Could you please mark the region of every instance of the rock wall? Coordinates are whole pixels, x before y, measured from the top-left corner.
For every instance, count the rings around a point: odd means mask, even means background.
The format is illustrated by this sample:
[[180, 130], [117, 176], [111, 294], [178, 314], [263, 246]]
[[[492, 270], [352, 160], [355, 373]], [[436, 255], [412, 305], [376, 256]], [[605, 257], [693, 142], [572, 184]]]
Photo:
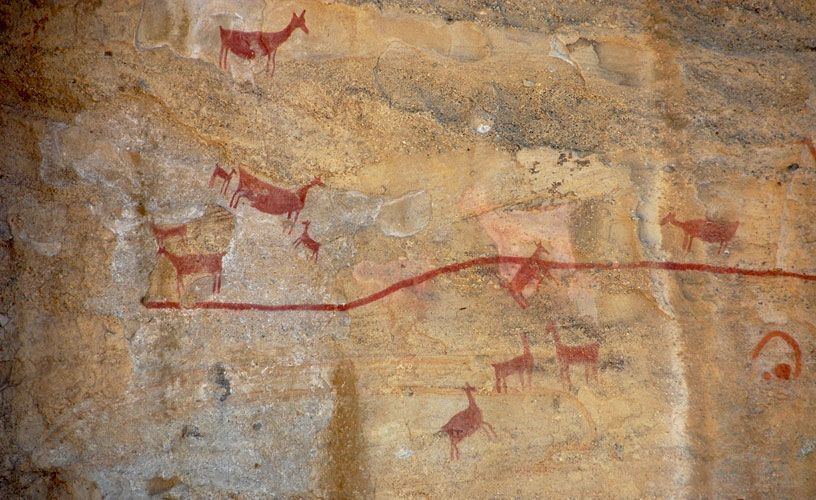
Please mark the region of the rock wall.
[[96, 0], [10, 2], [0, 7], [2, 32], [0, 186], [0, 496], [35, 498], [296, 498], [809, 497], [816, 495], [816, 384], [816, 43], [814, 2], [534, 1]]

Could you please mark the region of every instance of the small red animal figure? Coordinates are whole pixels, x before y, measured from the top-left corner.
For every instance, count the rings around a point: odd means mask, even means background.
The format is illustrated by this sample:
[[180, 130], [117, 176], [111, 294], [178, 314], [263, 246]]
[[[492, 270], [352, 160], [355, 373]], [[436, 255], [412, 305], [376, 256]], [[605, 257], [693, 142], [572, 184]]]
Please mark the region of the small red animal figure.
[[566, 381], [567, 387], [571, 388], [571, 384], [569, 372], [571, 364], [585, 364], [585, 377], [587, 384], [589, 381], [589, 373], [591, 367], [596, 383], [598, 380], [598, 370], [599, 346], [597, 342], [593, 342], [578, 346], [569, 346], [561, 344], [560, 336], [555, 326], [552, 322], [548, 327], [547, 331], [553, 335], [556, 351], [556, 355], [560, 370], [560, 375], [563, 381]]
[[463, 439], [473, 434], [480, 429], [484, 430], [488, 437], [498, 438], [491, 424], [483, 420], [482, 413], [475, 400], [472, 394], [476, 389], [466, 382], [466, 386], [462, 388], [465, 392], [469, 402], [469, 406], [465, 409], [456, 414], [443, 426], [439, 432], [448, 434], [450, 442], [450, 460], [456, 460], [460, 457], [458, 445]]
[[[285, 189], [277, 187], [259, 179], [239, 166], [239, 184], [230, 201], [230, 206], [235, 209], [243, 196], [249, 199], [251, 206], [265, 213], [276, 215], [287, 214], [287, 219], [291, 219], [294, 213], [293, 224], [296, 223], [300, 212], [304, 208], [308, 190], [315, 186], [324, 186], [322, 180], [317, 176], [307, 184], [302, 187], [295, 193]], [[290, 234], [293, 229], [290, 227]]]
[[161, 252], [165, 247], [165, 240], [173, 238], [180, 238], [183, 240], [187, 232], [187, 225], [185, 224], [170, 226], [159, 226], [151, 223], [151, 229], [157, 242], [158, 248], [157, 254]]
[[692, 243], [694, 238], [698, 238], [709, 243], [720, 243], [718, 255], [734, 236], [739, 225], [739, 221], [731, 223], [715, 221], [707, 219], [700, 219], [684, 221], [677, 220], [674, 212], [670, 212], [661, 220], [661, 226], [670, 223], [681, 228], [685, 233], [683, 247], [687, 252], [691, 250]]
[[496, 381], [496, 392], [501, 393], [503, 388], [506, 393], [507, 387], [506, 378], [514, 373], [518, 373], [522, 388], [525, 386], [524, 374], [527, 374], [529, 386], [532, 386], [532, 374], [534, 366], [534, 360], [530, 348], [529, 340], [527, 335], [523, 333], [521, 335], [523, 346], [523, 354], [507, 361], [491, 364], [494, 368]]
[[219, 165], [217, 163], [214, 171], [209, 182], [209, 187], [212, 188], [217, 178], [222, 179], [222, 186], [219, 193], [226, 195], [227, 190], [230, 183], [231, 179], [236, 172], [233, 168], [229, 173]]
[[305, 9], [299, 17], [293, 12], [289, 24], [282, 30], [278, 32], [265, 32], [259, 31], [249, 32], [227, 29], [219, 26], [221, 42], [219, 61], [219, 67], [227, 70], [227, 61], [229, 52], [248, 60], [254, 59], [259, 54], [267, 57], [266, 71], [269, 72], [270, 57], [272, 64], [272, 71], [270, 76], [274, 76], [276, 52], [280, 45], [287, 41], [296, 28], [301, 28], [307, 35], [309, 31], [305, 21]]
[[534, 283], [537, 290], [544, 276], [551, 276], [548, 269], [540, 264], [539, 260], [542, 252], [548, 253], [541, 244], [537, 242], [535, 251], [528, 260], [521, 265], [511, 281], [503, 285], [508, 291], [521, 308], [527, 308], [528, 304], [523, 294], [524, 289], [530, 284]]
[[[797, 341], [790, 335], [784, 332], [778, 330], [767, 333], [760, 341], [755, 348], [752, 354], [752, 359], [756, 360], [759, 356], [767, 343], [772, 339], [778, 337], [785, 341], [793, 350], [795, 365], [792, 373], [790, 364], [784, 363], [777, 364], [774, 370], [774, 375], [779, 379], [786, 380], [790, 380], [792, 375], [793, 379], [797, 379], [801, 372], [801, 350]], [[773, 375], [767, 371], [763, 373], [764, 380], [770, 380]]]
[[301, 243], [308, 249], [312, 252], [312, 256], [316, 263], [318, 256], [318, 254], [321, 244], [312, 239], [308, 233], [308, 229], [310, 224], [309, 220], [301, 222], [304, 227], [302, 234], [292, 243], [296, 249]]
[[222, 267], [222, 259], [225, 254], [201, 254], [177, 255], [167, 251], [164, 247], [160, 247], [158, 254], [164, 255], [171, 263], [176, 271], [177, 293], [180, 301], [183, 295], [183, 277], [198, 274], [205, 274], [213, 276], [213, 288], [212, 292], [216, 294], [220, 292]]

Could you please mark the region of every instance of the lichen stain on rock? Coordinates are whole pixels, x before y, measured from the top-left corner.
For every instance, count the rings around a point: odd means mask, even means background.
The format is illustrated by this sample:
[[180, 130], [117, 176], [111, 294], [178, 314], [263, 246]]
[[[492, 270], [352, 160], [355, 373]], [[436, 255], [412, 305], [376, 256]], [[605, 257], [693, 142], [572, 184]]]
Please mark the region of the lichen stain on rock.
[[328, 498], [367, 498], [372, 492], [368, 476], [367, 451], [364, 433], [364, 420], [357, 385], [356, 367], [352, 361], [344, 360], [335, 367], [332, 375], [331, 384], [335, 393], [334, 409], [328, 428], [326, 429], [325, 446], [327, 457], [320, 470], [320, 486]]

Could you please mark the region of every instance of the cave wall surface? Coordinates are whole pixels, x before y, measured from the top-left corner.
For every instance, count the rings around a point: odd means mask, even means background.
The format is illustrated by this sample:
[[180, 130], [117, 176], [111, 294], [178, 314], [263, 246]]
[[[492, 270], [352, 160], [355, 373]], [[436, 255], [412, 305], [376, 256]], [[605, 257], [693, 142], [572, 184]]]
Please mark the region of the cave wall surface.
[[294, 498], [816, 497], [816, 70], [816, 3], [808, 0], [767, 2], [477, 0], [397, 1], [244, 0], [34, 0], [1, 5], [0, 129], [0, 496], [7, 498]]

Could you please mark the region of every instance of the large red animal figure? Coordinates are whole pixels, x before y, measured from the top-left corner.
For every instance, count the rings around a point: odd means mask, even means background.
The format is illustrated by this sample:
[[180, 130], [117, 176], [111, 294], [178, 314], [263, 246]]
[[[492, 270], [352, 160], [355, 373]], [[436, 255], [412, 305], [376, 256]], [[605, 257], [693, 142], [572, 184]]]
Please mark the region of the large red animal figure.
[[475, 388], [466, 383], [466, 386], [462, 388], [465, 392], [469, 402], [469, 406], [455, 415], [441, 428], [440, 432], [448, 435], [450, 442], [450, 459], [455, 460], [459, 458], [459, 453], [458, 444], [465, 438], [473, 434], [480, 429], [484, 430], [488, 437], [497, 437], [496, 433], [491, 424], [483, 420], [482, 413], [475, 401], [473, 394]]
[[221, 43], [219, 66], [226, 70], [229, 51], [240, 57], [249, 60], [253, 59], [259, 54], [267, 57], [266, 71], [269, 72], [270, 58], [272, 63], [272, 71], [270, 76], [274, 76], [276, 52], [280, 45], [287, 41], [296, 28], [301, 28], [307, 35], [309, 31], [305, 21], [305, 10], [298, 16], [293, 11], [291, 21], [283, 30], [276, 32], [267, 32], [257, 31], [249, 32], [227, 29], [219, 26]]
[[238, 187], [231, 197], [230, 207], [236, 208], [242, 198], [247, 198], [251, 206], [263, 212], [275, 215], [287, 214], [287, 219], [291, 219], [294, 213], [293, 224], [296, 223], [300, 212], [304, 206], [309, 189], [315, 186], [325, 186], [320, 177], [316, 177], [307, 184], [303, 186], [296, 192], [277, 187], [259, 179], [241, 167], [238, 168], [240, 174]]
[[554, 324], [551, 323], [548, 327], [548, 333], [552, 334], [555, 344], [557, 361], [559, 365], [562, 381], [566, 382], [567, 387], [571, 389], [570, 370], [570, 366], [574, 364], [584, 364], [586, 382], [589, 383], [589, 374], [591, 369], [593, 373], [596, 383], [598, 378], [599, 344], [594, 342], [576, 346], [570, 346], [562, 344], [559, 334]]
[[698, 238], [706, 242], [713, 243], [719, 243], [718, 255], [729, 242], [734, 236], [738, 228], [739, 222], [723, 222], [706, 219], [699, 219], [684, 221], [677, 220], [674, 212], [670, 212], [661, 220], [661, 226], [670, 223], [681, 228], [685, 234], [683, 247], [687, 252], [691, 250], [692, 243], [694, 238]]
[[522, 388], [525, 386], [525, 379], [524, 375], [526, 374], [528, 379], [528, 385], [532, 387], [532, 374], [534, 366], [534, 360], [530, 348], [529, 340], [526, 334], [522, 333], [521, 337], [523, 345], [523, 354], [507, 361], [491, 364], [494, 368], [496, 381], [496, 391], [501, 393], [503, 388], [507, 393], [507, 385], [506, 378], [514, 373], [518, 373]]
[[216, 294], [220, 292], [221, 285], [222, 259], [225, 254], [200, 254], [178, 255], [170, 252], [163, 247], [159, 247], [158, 254], [166, 256], [175, 269], [176, 277], [177, 292], [180, 302], [183, 296], [184, 285], [183, 281], [185, 277], [198, 274], [204, 274], [213, 276], [213, 288], [212, 292]]

